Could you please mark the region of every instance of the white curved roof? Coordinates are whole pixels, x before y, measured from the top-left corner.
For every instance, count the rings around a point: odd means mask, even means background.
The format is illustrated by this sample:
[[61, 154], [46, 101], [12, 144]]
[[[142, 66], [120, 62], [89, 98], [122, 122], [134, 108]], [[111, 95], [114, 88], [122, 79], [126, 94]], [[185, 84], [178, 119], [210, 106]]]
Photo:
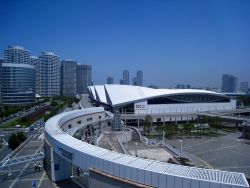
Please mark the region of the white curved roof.
[[[146, 99], [163, 96], [179, 94], [204, 94], [217, 95], [221, 95], [220, 93], [212, 92], [212, 91], [193, 89], [156, 89], [138, 86], [128, 85], [124, 85], [109, 84], [105, 85], [100, 85], [90, 86], [89, 89], [92, 92], [94, 99], [100, 102], [109, 104], [113, 106], [118, 106], [127, 103], [144, 99]], [[111, 100], [107, 102], [107, 98]]]

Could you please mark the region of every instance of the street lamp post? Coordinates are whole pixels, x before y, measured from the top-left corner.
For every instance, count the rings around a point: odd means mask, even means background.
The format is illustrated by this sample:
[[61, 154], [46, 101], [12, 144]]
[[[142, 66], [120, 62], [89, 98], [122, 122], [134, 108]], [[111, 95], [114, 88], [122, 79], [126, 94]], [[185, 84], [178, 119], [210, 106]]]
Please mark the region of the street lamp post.
[[137, 157], [138, 156], [137, 153], [137, 141], [135, 144], [135, 156]]
[[164, 144], [164, 142], [165, 132], [163, 130], [162, 140], [162, 144]]
[[126, 149], [127, 147], [128, 142], [127, 137], [127, 132], [123, 131], [122, 131], [125, 136], [126, 141], [125, 144]]
[[182, 155], [182, 140], [180, 140], [180, 158]]
[[125, 132], [126, 140], [126, 149], [127, 147], [128, 142], [127, 137], [127, 132]]

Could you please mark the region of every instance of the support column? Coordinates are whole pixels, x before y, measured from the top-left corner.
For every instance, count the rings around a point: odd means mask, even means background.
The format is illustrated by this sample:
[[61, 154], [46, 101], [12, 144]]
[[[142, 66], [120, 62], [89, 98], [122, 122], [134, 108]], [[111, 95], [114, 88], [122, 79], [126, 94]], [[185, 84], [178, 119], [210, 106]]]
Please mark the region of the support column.
[[140, 125], [139, 119], [138, 118], [138, 128]]
[[50, 152], [51, 156], [50, 156], [51, 170], [51, 179], [54, 183], [55, 181], [55, 176], [54, 161], [53, 149], [50, 145]]

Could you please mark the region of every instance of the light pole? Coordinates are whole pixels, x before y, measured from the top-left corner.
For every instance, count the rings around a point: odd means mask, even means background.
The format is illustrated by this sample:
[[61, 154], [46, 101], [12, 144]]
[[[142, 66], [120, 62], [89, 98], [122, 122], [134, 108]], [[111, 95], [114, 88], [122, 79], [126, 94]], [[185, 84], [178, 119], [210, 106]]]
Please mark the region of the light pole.
[[135, 144], [135, 156], [137, 157], [138, 156], [137, 153], [137, 141]]
[[128, 141], [127, 140], [127, 132], [123, 131], [122, 131], [125, 136], [126, 139], [125, 146], [127, 148]]
[[127, 147], [128, 142], [127, 139], [127, 132], [125, 132], [126, 140], [126, 149]]
[[182, 155], [182, 140], [180, 140], [180, 158]]
[[164, 140], [165, 132], [163, 130], [162, 140], [162, 144], [164, 144]]

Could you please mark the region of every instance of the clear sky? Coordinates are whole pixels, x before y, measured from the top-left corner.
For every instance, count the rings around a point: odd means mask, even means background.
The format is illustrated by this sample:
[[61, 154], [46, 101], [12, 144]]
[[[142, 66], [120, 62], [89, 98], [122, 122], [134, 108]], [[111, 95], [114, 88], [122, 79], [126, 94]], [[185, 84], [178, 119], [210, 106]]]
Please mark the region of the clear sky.
[[250, 0], [244, 0], [115, 0], [0, 0], [0, 57], [3, 56], [3, 50], [9, 45], [20, 45], [31, 51], [32, 55], [39, 55], [41, 51], [53, 51], [63, 59], [76, 59], [79, 63], [92, 64], [94, 84], [102, 84], [106, 82], [107, 76], [113, 76], [116, 83], [122, 76], [122, 71], [127, 68], [130, 72], [130, 78], [135, 75], [137, 70], [143, 70], [145, 85], [153, 84], [162, 87], [172, 87], [179, 83], [190, 84], [197, 87], [202, 86], [208, 86], [217, 87], [221, 86], [221, 77], [223, 73], [232, 74], [239, 77], [240, 81], [250, 81]]

